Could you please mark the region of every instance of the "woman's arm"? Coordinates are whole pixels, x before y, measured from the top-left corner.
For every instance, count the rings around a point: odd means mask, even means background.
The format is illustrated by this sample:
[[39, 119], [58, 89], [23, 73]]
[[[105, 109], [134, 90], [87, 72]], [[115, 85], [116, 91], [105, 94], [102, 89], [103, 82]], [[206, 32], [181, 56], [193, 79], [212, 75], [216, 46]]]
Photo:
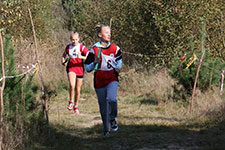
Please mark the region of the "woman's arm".
[[[61, 61], [62, 65], [66, 66], [67, 62], [68, 62], [68, 58], [66, 52], [64, 52], [62, 56]], [[67, 57], [67, 58], [66, 59], [66, 57]]]
[[86, 54], [86, 56], [82, 56], [80, 52], [78, 55], [78, 58], [85, 60], [86, 60], [89, 53], [88, 51]]
[[94, 62], [90, 64], [85, 64], [85, 70], [88, 72], [90, 72], [94, 70], [94, 65], [95, 67]]
[[95, 57], [94, 58], [94, 53], [90, 52], [89, 53], [87, 56], [87, 59], [85, 61], [85, 68], [87, 72], [90, 72], [94, 70], [94, 65], [95, 67], [94, 63]]

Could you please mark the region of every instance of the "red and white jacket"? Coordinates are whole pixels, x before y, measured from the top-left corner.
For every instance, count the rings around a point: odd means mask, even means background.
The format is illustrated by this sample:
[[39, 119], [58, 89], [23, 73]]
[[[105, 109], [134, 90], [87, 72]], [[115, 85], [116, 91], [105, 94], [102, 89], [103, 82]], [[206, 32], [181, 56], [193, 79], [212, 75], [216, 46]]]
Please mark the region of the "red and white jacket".
[[[94, 87], [97, 88], [103, 88], [111, 82], [114, 81], [118, 81], [118, 73], [114, 70], [117, 68], [122, 68], [121, 67], [121, 65], [118, 67], [119, 63], [123, 63], [122, 62], [122, 54], [119, 47], [113, 44], [109, 43], [107, 47], [106, 48], [100, 47], [102, 46], [98, 44], [100, 43], [96, 43], [92, 48], [89, 53], [88, 57], [85, 63], [88, 68], [87, 64], [88, 65], [92, 65], [93, 66], [93, 62], [94, 60], [97, 56], [100, 48], [102, 49], [101, 52], [100, 59], [101, 61], [98, 67], [98, 69], [94, 74]], [[86, 70], [90, 72], [90, 69]], [[93, 69], [93, 67], [91, 68]]]

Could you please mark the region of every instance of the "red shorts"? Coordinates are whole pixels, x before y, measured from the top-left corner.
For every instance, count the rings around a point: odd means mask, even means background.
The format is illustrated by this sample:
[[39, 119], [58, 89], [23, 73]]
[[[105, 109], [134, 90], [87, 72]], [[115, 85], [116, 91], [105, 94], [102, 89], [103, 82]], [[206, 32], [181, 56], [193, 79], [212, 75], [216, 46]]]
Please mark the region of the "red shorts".
[[66, 73], [73, 72], [76, 74], [77, 78], [83, 78], [84, 72], [83, 66], [79, 67], [69, 67], [69, 65], [67, 65], [66, 71], [68, 72]]

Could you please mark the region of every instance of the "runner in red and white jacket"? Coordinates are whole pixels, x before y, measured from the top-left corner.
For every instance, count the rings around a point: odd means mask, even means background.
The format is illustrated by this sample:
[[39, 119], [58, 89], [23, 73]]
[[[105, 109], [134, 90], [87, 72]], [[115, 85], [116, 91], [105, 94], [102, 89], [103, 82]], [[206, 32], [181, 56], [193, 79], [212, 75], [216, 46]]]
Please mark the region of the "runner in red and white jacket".
[[[104, 136], [108, 136], [109, 135], [111, 130], [116, 131], [118, 130], [118, 126], [116, 121], [115, 119], [117, 116], [117, 99], [116, 99], [119, 80], [118, 82], [118, 75], [121, 69], [122, 65], [122, 54], [119, 47], [118, 46], [111, 43], [110, 44], [111, 34], [111, 30], [109, 26], [105, 25], [101, 25], [98, 30], [97, 32], [98, 36], [100, 39], [100, 41], [93, 45], [85, 62], [85, 68], [87, 72], [91, 72], [95, 67], [96, 63], [99, 63], [98, 68], [99, 69], [95, 70], [94, 77], [94, 85], [95, 89], [98, 99], [99, 106], [102, 119], [104, 132]], [[101, 53], [100, 58], [97, 58], [99, 51], [101, 49]]]
[[107, 47], [103, 47], [101, 44], [101, 41], [99, 41], [93, 46], [89, 53], [89, 56], [86, 61], [86, 67], [85, 67], [87, 72], [90, 72], [95, 69], [94, 68], [95, 65], [94, 60], [97, 56], [100, 48], [102, 49], [101, 52], [100, 58], [101, 62], [99, 63], [98, 70], [95, 72], [94, 77], [94, 87], [97, 88], [103, 88], [111, 82], [114, 81], [118, 81], [118, 71], [117, 73], [116, 69], [121, 69], [122, 61], [122, 55], [119, 47], [109, 42], [108, 43]]
[[[76, 31], [75, 33], [71, 34], [71, 39], [72, 43], [68, 44], [66, 47], [62, 57], [62, 64], [65, 66], [67, 66], [68, 80], [69, 78], [70, 88], [70, 98], [68, 108], [70, 111], [74, 108], [75, 113], [78, 114], [80, 113], [78, 109], [78, 105], [80, 96], [80, 92], [82, 84], [83, 78], [84, 73], [83, 60], [85, 60], [89, 52], [87, 48], [83, 45], [79, 43], [79, 35]], [[75, 106], [74, 103], [74, 90], [75, 92]], [[70, 58], [69, 59], [68, 62], [66, 61], [66, 57]]]

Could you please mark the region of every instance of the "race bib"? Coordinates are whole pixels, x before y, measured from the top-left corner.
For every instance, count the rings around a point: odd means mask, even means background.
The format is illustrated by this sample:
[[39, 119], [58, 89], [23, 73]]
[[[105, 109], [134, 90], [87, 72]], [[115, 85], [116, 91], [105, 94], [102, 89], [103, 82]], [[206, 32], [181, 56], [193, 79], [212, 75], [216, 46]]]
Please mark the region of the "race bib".
[[77, 58], [79, 53], [80, 53], [80, 45], [78, 46], [70, 46], [69, 53], [69, 57], [72, 58]]
[[113, 54], [111, 54], [111, 56], [106, 55], [102, 54], [102, 61], [100, 70], [111, 70], [115, 68], [117, 63], [115, 60], [115, 58]]

